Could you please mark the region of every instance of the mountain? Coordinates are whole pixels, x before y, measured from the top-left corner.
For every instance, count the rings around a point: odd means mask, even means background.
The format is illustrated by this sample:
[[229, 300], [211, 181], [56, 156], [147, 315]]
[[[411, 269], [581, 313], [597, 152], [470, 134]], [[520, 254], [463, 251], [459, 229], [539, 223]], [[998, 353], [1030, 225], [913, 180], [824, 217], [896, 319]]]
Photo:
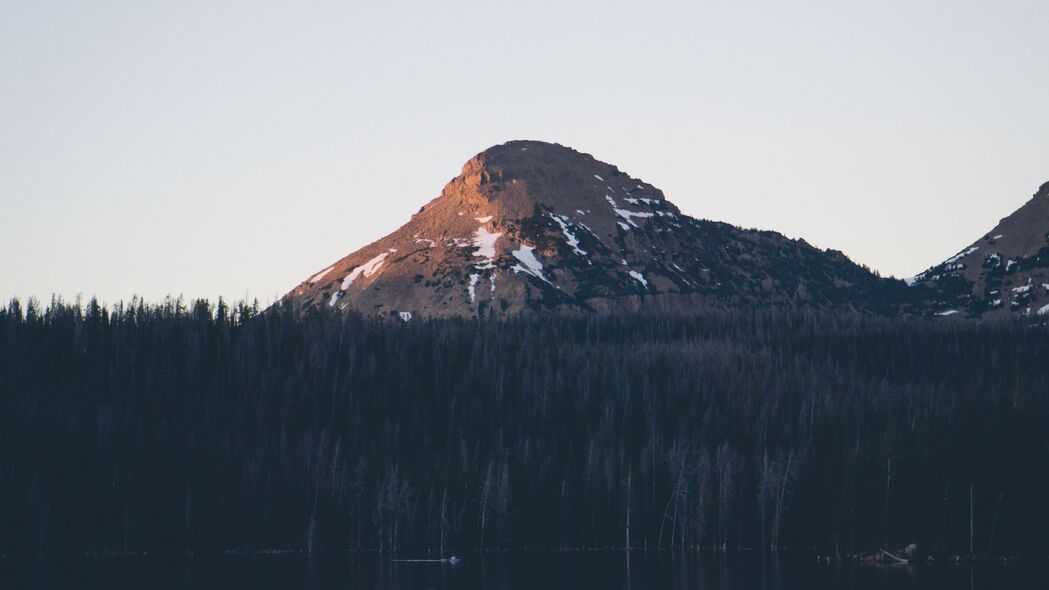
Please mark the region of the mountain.
[[1049, 183], [1044, 183], [1026, 204], [999, 222], [997, 226], [954, 256], [908, 280], [913, 286], [931, 290], [937, 314], [987, 318], [999, 318], [1049, 315]]
[[866, 313], [886, 312], [904, 283], [880, 278], [835, 250], [822, 250], [774, 232], [743, 229], [724, 223], [692, 218], [682, 213], [659, 189], [591, 156], [560, 145], [536, 141], [513, 141], [487, 149], [469, 160], [437, 197], [424, 206], [402, 228], [311, 275], [284, 298], [299, 309], [328, 307], [340, 310], [354, 309], [367, 314], [441, 316], [510, 315], [543, 310], [567, 312], [686, 311], [701, 306], [728, 307], [781, 306], [860, 311]]

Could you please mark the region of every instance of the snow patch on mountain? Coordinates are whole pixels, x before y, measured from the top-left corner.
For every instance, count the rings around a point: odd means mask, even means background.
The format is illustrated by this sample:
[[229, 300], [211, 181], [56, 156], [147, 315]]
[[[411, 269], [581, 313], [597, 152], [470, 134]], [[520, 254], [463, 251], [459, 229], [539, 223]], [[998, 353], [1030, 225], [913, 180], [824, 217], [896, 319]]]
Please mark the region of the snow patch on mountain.
[[490, 232], [486, 227], [481, 227], [476, 230], [472, 244], [477, 250], [475, 256], [485, 258], [487, 262], [493, 261], [496, 255], [496, 244], [499, 238], [503, 234], [496, 232]]
[[516, 272], [522, 272], [529, 274], [549, 284], [553, 284], [543, 275], [543, 266], [534, 253], [534, 247], [523, 245], [520, 248], [512, 252], [513, 256], [524, 265], [516, 264], [510, 268]]
[[567, 244], [572, 247], [574, 252], [579, 255], [586, 256], [586, 252], [579, 248], [579, 241], [575, 235], [570, 230], [567, 218], [550, 212], [550, 217], [559, 225], [563, 234], [566, 238]]
[[[631, 211], [619, 208], [614, 198], [609, 195], [605, 195], [606, 199], [612, 207], [614, 212], [620, 217], [624, 219], [626, 223], [635, 228], [639, 227], [634, 222], [632, 218], [647, 218], [654, 217], [656, 214], [649, 212], [639, 212]], [[622, 221], [618, 223], [622, 225]]]
[[386, 252], [382, 253], [357, 267], [348, 275], [344, 278], [340, 288], [341, 291], [346, 291], [360, 276], [369, 277], [378, 271], [383, 265], [385, 260], [389, 254], [397, 251], [396, 248], [391, 248]]
[[309, 283], [315, 283], [319, 281], [328, 274], [334, 269], [334, 265], [319, 272], [309, 279]]
[[954, 263], [961, 259], [978, 250], [980, 246], [972, 246], [966, 250], [959, 253], [945, 261], [945, 264], [949, 265]]

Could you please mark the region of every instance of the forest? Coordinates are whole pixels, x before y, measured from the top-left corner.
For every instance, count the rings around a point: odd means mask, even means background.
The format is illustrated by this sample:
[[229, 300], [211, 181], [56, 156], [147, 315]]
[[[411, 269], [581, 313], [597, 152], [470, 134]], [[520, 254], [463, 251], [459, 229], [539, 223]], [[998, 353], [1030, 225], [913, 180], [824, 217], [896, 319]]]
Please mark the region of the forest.
[[172, 299], [154, 305], [138, 300], [111, 306], [56, 300], [45, 306], [32, 299], [0, 306], [0, 554], [256, 551], [370, 551], [413, 556], [510, 549], [803, 550], [842, 559], [867, 549], [915, 544], [927, 555], [1017, 554], [1049, 547], [1049, 328], [1029, 324], [881, 318], [784, 310], [704, 311], [675, 316], [541, 316], [499, 320], [374, 318], [321, 311], [303, 317], [281, 307]]

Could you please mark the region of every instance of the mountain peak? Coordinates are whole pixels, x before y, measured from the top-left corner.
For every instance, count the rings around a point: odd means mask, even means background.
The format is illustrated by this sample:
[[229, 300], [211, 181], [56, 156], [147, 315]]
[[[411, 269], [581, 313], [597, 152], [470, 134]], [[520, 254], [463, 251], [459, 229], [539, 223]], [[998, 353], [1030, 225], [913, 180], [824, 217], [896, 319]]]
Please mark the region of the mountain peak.
[[864, 292], [882, 287], [885, 282], [848, 260], [775, 233], [744, 230], [725, 224], [686, 217], [655, 187], [585, 153], [557, 144], [538, 141], [512, 141], [486, 149], [468, 160], [457, 177], [397, 231], [315, 273], [285, 297], [301, 308], [322, 307], [401, 316], [500, 315], [541, 311], [683, 311], [706, 305], [853, 307]]
[[504, 173], [523, 172], [531, 169], [564, 167], [576, 169], [592, 168], [595, 173], [604, 173], [608, 175], [619, 174], [618, 169], [614, 166], [598, 161], [591, 155], [560, 144], [535, 140], [513, 140], [489, 147], [473, 157], [463, 166], [462, 175], [466, 176], [488, 171], [496, 171]]
[[606, 194], [619, 190], [625, 194], [644, 194], [645, 199], [665, 201], [662, 192], [648, 184], [623, 174], [616, 166], [599, 161], [590, 155], [559, 144], [529, 140], [515, 140], [491, 147], [475, 155], [463, 166], [461, 174], [445, 185], [441, 198], [455, 200], [468, 207], [494, 205], [501, 213], [515, 217], [527, 216], [533, 213], [536, 206], [565, 210], [557, 212], [562, 214], [604, 203]]

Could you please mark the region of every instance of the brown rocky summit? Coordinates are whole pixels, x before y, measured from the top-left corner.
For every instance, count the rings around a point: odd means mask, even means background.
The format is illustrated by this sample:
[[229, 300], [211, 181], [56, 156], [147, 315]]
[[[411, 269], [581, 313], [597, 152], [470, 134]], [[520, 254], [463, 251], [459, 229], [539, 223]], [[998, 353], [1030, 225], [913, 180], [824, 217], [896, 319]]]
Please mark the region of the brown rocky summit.
[[470, 159], [440, 193], [397, 231], [347, 256], [311, 276], [284, 298], [303, 311], [322, 307], [398, 317], [504, 315], [539, 312], [608, 312], [627, 311], [686, 312], [701, 306], [780, 306], [882, 311], [880, 290], [893, 288], [890, 281], [879, 278], [835, 251], [824, 251], [773, 232], [750, 230], [685, 216], [658, 189], [584, 153], [556, 144], [534, 141], [513, 141], [487, 149]]

